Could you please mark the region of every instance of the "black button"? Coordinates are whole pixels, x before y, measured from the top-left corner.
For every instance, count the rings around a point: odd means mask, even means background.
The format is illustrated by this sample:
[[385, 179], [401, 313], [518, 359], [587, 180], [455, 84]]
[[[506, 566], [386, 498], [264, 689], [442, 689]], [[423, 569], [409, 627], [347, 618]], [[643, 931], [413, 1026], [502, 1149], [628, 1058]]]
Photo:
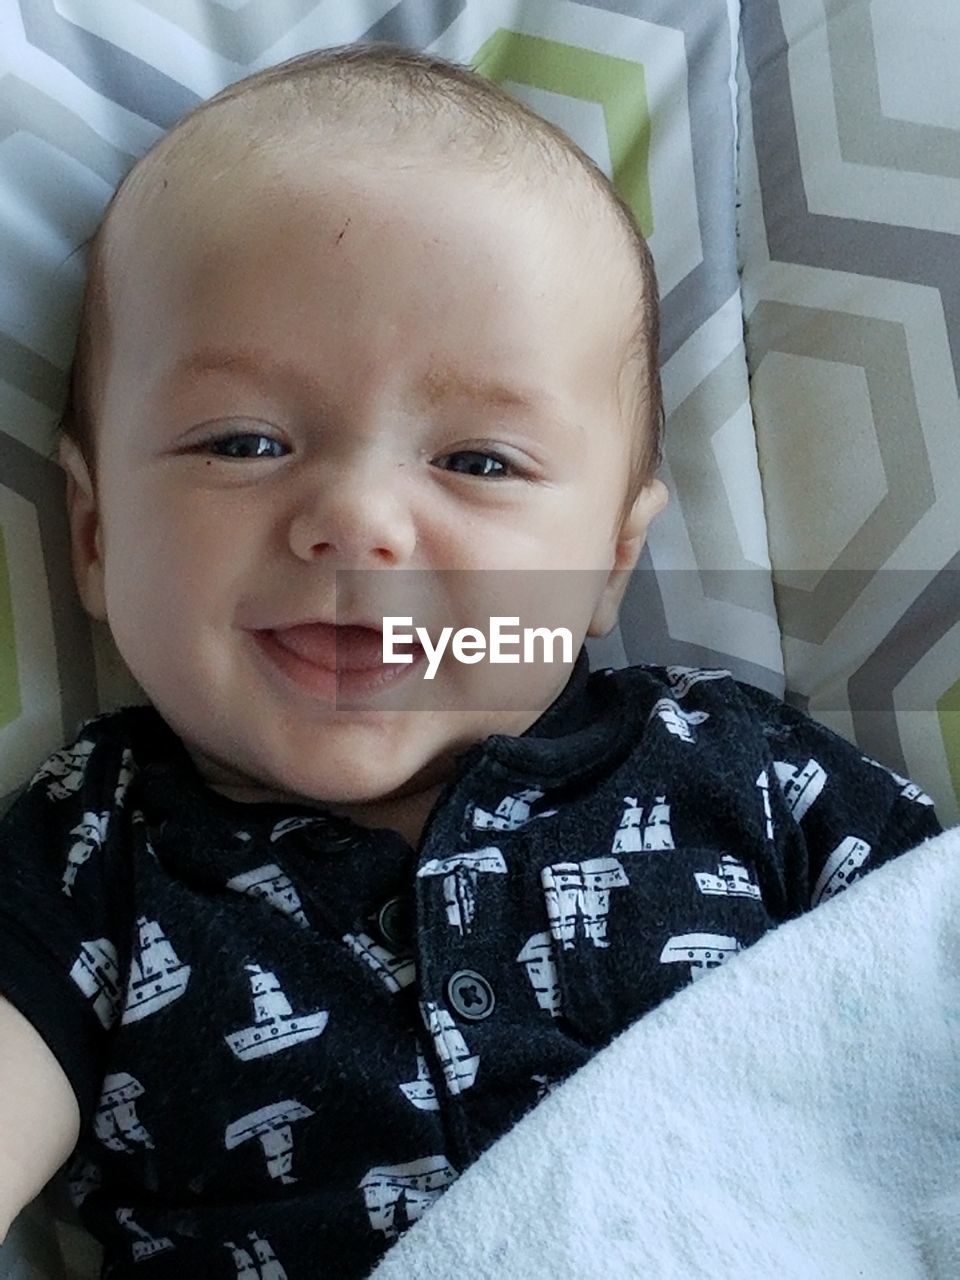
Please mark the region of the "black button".
[[409, 947], [413, 942], [414, 936], [412, 904], [408, 896], [400, 896], [389, 899], [380, 909], [377, 916], [377, 925], [382, 937], [388, 945], [398, 947]]
[[492, 1013], [495, 1003], [493, 990], [485, 978], [474, 970], [459, 970], [448, 980], [447, 991], [449, 1004], [458, 1016], [472, 1020], [482, 1020]]

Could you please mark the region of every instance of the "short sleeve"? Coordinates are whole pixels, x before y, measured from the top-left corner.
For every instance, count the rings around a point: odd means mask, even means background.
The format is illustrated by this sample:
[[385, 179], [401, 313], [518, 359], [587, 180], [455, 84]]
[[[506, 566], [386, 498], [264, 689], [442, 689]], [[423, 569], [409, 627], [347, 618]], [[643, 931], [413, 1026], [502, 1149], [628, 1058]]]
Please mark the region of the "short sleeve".
[[776, 808], [773, 815], [783, 838], [776, 840], [784, 861], [782, 871], [789, 916], [794, 916], [828, 900], [870, 871], [942, 831], [932, 800], [918, 785], [860, 751], [855, 745], [799, 710], [761, 690], [738, 682], [760, 718], [768, 752], [769, 789]]
[[107, 888], [107, 838], [126, 782], [116, 744], [82, 732], [73, 743], [47, 758], [0, 820], [0, 991], [34, 1026], [57, 1059], [74, 1089], [83, 1123], [93, 1115], [100, 1087], [106, 1036], [119, 1015], [122, 994], [119, 987], [119, 964]]

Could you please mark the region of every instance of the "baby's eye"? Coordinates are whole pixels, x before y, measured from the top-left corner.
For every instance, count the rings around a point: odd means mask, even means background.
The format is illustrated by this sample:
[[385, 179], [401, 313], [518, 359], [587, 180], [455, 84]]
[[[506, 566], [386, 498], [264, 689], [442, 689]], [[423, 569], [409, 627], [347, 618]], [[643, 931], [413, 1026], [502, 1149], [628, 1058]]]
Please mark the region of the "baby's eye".
[[[219, 457], [241, 460], [248, 458], [277, 457], [281, 454], [270, 454], [268, 450], [260, 447], [260, 442], [265, 442], [267, 446], [283, 447], [280, 441], [260, 433], [238, 433], [210, 439], [201, 443], [197, 448], [212, 451]], [[257, 447], [252, 452], [247, 452], [244, 442], [257, 441]], [[240, 441], [242, 447], [239, 451], [233, 447]]]
[[[508, 478], [510, 474], [514, 474], [515, 470], [512, 465], [498, 454], [479, 450], [462, 450], [445, 455], [445, 459], [468, 459], [467, 466], [459, 466], [452, 469], [472, 475], [496, 478]], [[487, 464], [492, 461], [502, 469], [498, 472], [492, 472]]]

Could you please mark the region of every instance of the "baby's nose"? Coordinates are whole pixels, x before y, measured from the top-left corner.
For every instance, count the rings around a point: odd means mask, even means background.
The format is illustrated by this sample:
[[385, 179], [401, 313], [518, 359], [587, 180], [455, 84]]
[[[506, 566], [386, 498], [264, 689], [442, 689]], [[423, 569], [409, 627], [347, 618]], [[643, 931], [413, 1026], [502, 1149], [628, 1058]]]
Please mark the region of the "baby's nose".
[[339, 468], [328, 473], [325, 482], [311, 487], [298, 504], [290, 524], [289, 538], [291, 548], [300, 558], [312, 560], [322, 557], [338, 567], [375, 567], [409, 562], [416, 544], [415, 523], [405, 487], [400, 483], [402, 470], [368, 466], [353, 469]]

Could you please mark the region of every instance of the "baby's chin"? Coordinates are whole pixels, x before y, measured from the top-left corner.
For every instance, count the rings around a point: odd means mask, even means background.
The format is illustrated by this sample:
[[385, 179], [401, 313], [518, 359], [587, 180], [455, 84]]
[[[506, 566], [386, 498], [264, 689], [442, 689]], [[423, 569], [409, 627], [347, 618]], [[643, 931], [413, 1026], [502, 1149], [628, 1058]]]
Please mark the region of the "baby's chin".
[[275, 802], [317, 806], [347, 813], [360, 809], [401, 804], [445, 783], [451, 773], [455, 757], [410, 761], [410, 769], [397, 768], [399, 761], [394, 757], [394, 776], [390, 776], [384, 756], [377, 759], [368, 752], [361, 758], [348, 762], [341, 756], [339, 760], [330, 760], [330, 753], [312, 769], [299, 762], [301, 767], [263, 764], [259, 771], [254, 764], [212, 755], [194, 745], [186, 747], [200, 776], [208, 788], [230, 799], [243, 803]]

